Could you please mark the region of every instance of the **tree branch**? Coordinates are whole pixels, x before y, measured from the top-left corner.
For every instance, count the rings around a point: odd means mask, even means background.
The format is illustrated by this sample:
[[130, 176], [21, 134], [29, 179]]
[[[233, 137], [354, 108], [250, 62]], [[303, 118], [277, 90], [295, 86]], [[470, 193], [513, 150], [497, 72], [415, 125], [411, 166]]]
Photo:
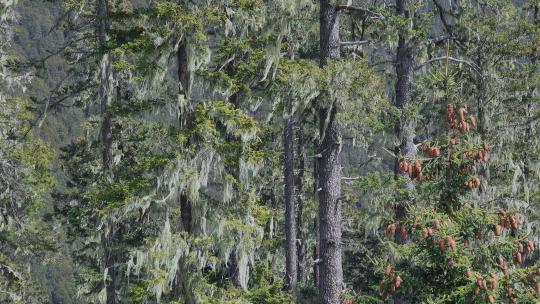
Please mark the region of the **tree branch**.
[[219, 71], [220, 71], [230, 63], [234, 60], [235, 60], [236, 55], [234, 54], [224, 62], [218, 70]]
[[345, 41], [340, 42], [340, 45], [343, 46], [351, 46], [367, 44], [371, 42], [372, 41], [367, 40], [364, 40], [360, 41], [351, 41], [343, 42]]
[[437, 57], [429, 60], [421, 64], [420, 64], [415, 68], [416, 70], [424, 66], [434, 62], [446, 60], [458, 63], [462, 63], [467, 65], [473, 69], [478, 75], [482, 76], [480, 72], [480, 68], [475, 64], [473, 62], [448, 56], [440, 56], [442, 57]]

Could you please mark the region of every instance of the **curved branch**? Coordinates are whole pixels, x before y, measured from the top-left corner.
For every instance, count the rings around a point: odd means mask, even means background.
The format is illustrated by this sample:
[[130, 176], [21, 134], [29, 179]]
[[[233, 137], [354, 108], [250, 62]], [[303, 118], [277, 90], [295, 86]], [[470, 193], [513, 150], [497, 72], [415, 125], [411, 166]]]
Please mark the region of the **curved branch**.
[[448, 56], [440, 56], [442, 57], [437, 57], [429, 60], [419, 65], [414, 69], [417, 70], [424, 66], [434, 62], [446, 60], [451, 61], [456, 63], [460, 63], [465, 64], [472, 68], [479, 76], [483, 77], [480, 71], [480, 68], [474, 63], [470, 61], [462, 59], [460, 59]]

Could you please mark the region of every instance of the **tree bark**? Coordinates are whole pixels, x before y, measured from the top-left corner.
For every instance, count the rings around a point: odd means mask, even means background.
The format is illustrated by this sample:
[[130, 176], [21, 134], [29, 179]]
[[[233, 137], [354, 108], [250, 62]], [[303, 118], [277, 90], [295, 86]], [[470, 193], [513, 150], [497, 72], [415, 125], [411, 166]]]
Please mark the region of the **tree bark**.
[[[189, 101], [190, 98], [189, 93], [191, 78], [191, 74], [189, 70], [188, 63], [188, 59], [186, 37], [183, 37], [178, 46], [177, 53], [178, 74], [179, 84], [179, 95], [183, 95], [185, 99]], [[184, 126], [189, 123], [190, 114], [189, 107], [189, 103], [185, 106], [189, 109], [182, 114], [181, 124]], [[180, 110], [185, 110], [184, 108]]]
[[[182, 105], [180, 121], [180, 126], [184, 128], [188, 128], [192, 125], [191, 118], [191, 111], [189, 101], [190, 100], [189, 93], [190, 79], [191, 75], [188, 66], [188, 60], [187, 47], [185, 39], [184, 37], [178, 45], [177, 56], [178, 69], [179, 89], [179, 95], [184, 97], [183, 98], [188, 101], [186, 105]], [[184, 192], [180, 194], [180, 209], [183, 229], [189, 233], [192, 229], [192, 205], [186, 193]]]
[[[320, 242], [319, 235], [319, 218], [315, 216], [313, 223], [313, 230], [315, 234], [315, 241], [316, 239], [315, 245], [313, 249], [313, 282], [314, 286], [318, 288], [319, 284], [319, 253], [320, 245], [319, 247]], [[313, 192], [315, 197], [319, 191], [318, 174], [318, 158], [314, 157], [313, 160]], [[313, 151], [317, 152], [318, 148], [318, 141], [314, 139], [313, 144]], [[315, 112], [314, 117], [315, 123], [318, 119], [318, 113]]]
[[190, 202], [189, 199], [185, 193], [180, 194], [180, 206], [181, 214], [182, 226], [183, 230], [189, 233], [191, 233], [192, 225], [192, 207]]
[[[338, 303], [342, 287], [343, 275], [342, 268], [341, 245], [341, 163], [340, 155], [341, 135], [341, 127], [336, 117], [337, 113], [337, 104], [331, 110], [325, 109], [320, 109], [320, 117], [325, 117], [330, 110], [330, 123], [327, 125], [325, 135], [319, 147], [319, 151], [322, 155], [319, 161], [319, 179], [320, 183], [319, 200], [319, 215], [320, 263], [319, 280], [320, 302], [325, 304]], [[325, 123], [321, 118], [321, 125]]]
[[304, 123], [303, 118], [299, 118], [298, 123], [298, 128], [296, 134], [297, 141], [296, 160], [296, 169], [295, 188], [297, 211], [297, 237], [298, 241], [297, 248], [297, 278], [298, 282], [302, 283], [304, 278], [305, 268], [304, 263], [304, 259], [306, 251], [306, 247], [304, 238], [303, 221], [303, 215], [304, 199], [305, 195], [304, 190], [304, 177], [305, 165], [304, 161], [305, 157], [304, 144]]
[[[523, 171], [525, 183], [525, 189], [529, 189], [530, 182], [531, 168], [530, 170], [531, 164], [531, 158], [529, 149], [525, 147], [524, 152], [524, 169]], [[527, 147], [531, 147], [534, 145], [533, 140], [533, 126], [532, 122], [528, 122], [525, 131], [525, 139]], [[529, 101], [526, 106], [526, 117], [530, 120], [532, 116], [532, 105]], [[527, 199], [528, 201], [528, 194]]]
[[318, 288], [319, 286], [319, 276], [320, 270], [319, 272], [320, 267], [319, 266], [320, 250], [319, 225], [319, 221], [318, 217], [315, 217], [313, 223], [314, 221], [313, 225], [315, 234], [316, 243], [314, 247], [313, 248], [313, 282], [314, 286]]
[[[343, 278], [341, 248], [341, 163], [340, 157], [342, 136], [341, 126], [337, 117], [339, 105], [338, 100], [331, 100], [330, 105], [321, 107], [319, 111], [319, 125], [320, 139], [317, 154], [321, 155], [318, 159], [319, 201], [319, 237], [320, 245], [319, 302], [323, 304], [338, 304], [343, 286]], [[335, 7], [331, 5], [329, 0], [321, 0], [320, 5], [320, 64], [321, 68], [325, 66], [328, 58], [340, 59], [339, 15]]]
[[[412, 47], [409, 44], [409, 40], [405, 32], [400, 32], [398, 36], [398, 44], [396, 58], [396, 73], [395, 96], [395, 104], [403, 113], [400, 121], [397, 126], [397, 133], [399, 137], [400, 143], [399, 149], [401, 156], [411, 159], [416, 157], [416, 151], [413, 140], [414, 138], [414, 126], [412, 118], [403, 111], [411, 102], [411, 93], [414, 68], [414, 59]], [[406, 18], [408, 15], [407, 0], [397, 0], [397, 13]], [[414, 185], [410, 178], [405, 174], [407, 178], [406, 187], [409, 189], [414, 189]], [[396, 159], [395, 173], [399, 175], [398, 166], [399, 159]]]
[[[395, 96], [395, 104], [402, 112], [401, 118], [396, 127], [400, 143], [399, 148], [399, 154], [400, 156], [410, 160], [416, 158], [416, 149], [414, 143], [415, 132], [414, 131], [414, 124], [413, 120], [405, 110], [407, 106], [411, 104], [412, 98], [411, 94], [414, 69], [414, 55], [410, 41], [406, 33], [401, 31], [398, 36], [398, 44], [396, 56], [396, 73]], [[399, 157], [395, 161], [395, 165], [394, 172], [396, 176], [402, 175], [406, 178], [405, 187], [410, 190], [414, 190], [415, 187], [413, 182], [406, 173], [399, 173], [398, 166], [400, 161]], [[399, 202], [395, 208], [395, 217], [397, 221], [403, 220], [406, 216], [406, 202]], [[408, 14], [407, 0], [396, 0], [397, 13], [404, 18], [408, 18]], [[401, 243], [407, 242], [398, 234], [396, 234], [396, 242]]]
[[335, 7], [330, 4], [330, 1], [326, 0], [322, 0], [320, 3], [320, 67], [325, 67], [328, 58], [335, 59], [340, 59], [340, 42], [339, 30], [340, 26], [339, 21], [339, 14]]
[[[527, 97], [528, 101], [526, 107], [526, 116], [528, 121], [527, 126], [525, 130], [525, 139], [528, 147], [534, 146], [533, 128], [532, 115], [533, 106], [532, 102], [534, 91], [532, 88]], [[529, 149], [525, 148], [524, 151], [524, 169], [523, 169], [525, 188], [528, 193], [530, 188], [531, 164], [531, 157]], [[540, 8], [536, 4], [533, 9], [533, 23], [538, 26], [540, 23]], [[533, 66], [536, 64], [538, 57], [534, 54], [538, 52], [538, 48], [534, 48], [530, 55]], [[526, 198], [528, 202], [529, 196], [527, 193]], [[532, 72], [530, 77], [533, 77]]]
[[[100, 67], [98, 91], [98, 98], [100, 105], [100, 110], [102, 117], [101, 133], [102, 149], [102, 161], [104, 169], [108, 171], [112, 158], [112, 117], [109, 108], [112, 102], [113, 86], [111, 62], [110, 54], [107, 50], [103, 55], [100, 61]], [[99, 0], [97, 7], [97, 25], [96, 32], [98, 43], [98, 47], [102, 52], [106, 49], [107, 37], [107, 32], [110, 28], [109, 13], [109, 6], [107, 0]]]
[[287, 99], [286, 111], [284, 121], [283, 137], [284, 157], [284, 192], [285, 214], [285, 228], [286, 240], [285, 244], [286, 264], [286, 269], [285, 288], [291, 290], [295, 291], [297, 283], [297, 260], [296, 237], [296, 217], [294, 195], [294, 136], [292, 112], [292, 100], [289, 96]]
[[[102, 146], [102, 160], [103, 170], [108, 177], [110, 174], [112, 159], [112, 115], [110, 111], [110, 106], [112, 102], [113, 86], [111, 59], [111, 55], [109, 51], [105, 51], [107, 47], [107, 32], [110, 28], [109, 11], [109, 5], [108, 0], [98, 0], [97, 5], [96, 18], [97, 22], [96, 27], [96, 35], [99, 51], [103, 53], [99, 63], [100, 68], [99, 73], [98, 98], [102, 120], [100, 135]], [[103, 266], [107, 273], [107, 276], [104, 282], [106, 294], [106, 304], [112, 304], [116, 303], [116, 293], [115, 289], [116, 283], [116, 270], [114, 267], [114, 252], [112, 247], [114, 238], [114, 223], [110, 223], [107, 219], [107, 225], [111, 231], [107, 233], [108, 229], [104, 229], [102, 236], [102, 244], [104, 252], [103, 261]]]
[[[107, 276], [105, 280], [106, 302], [108, 304], [113, 304], [117, 303], [116, 298], [116, 291], [115, 289], [117, 277], [117, 272], [114, 266], [115, 260], [115, 253], [113, 249], [113, 245], [115, 236], [115, 225], [111, 220], [107, 220], [106, 226], [103, 230], [105, 231], [102, 234], [102, 244], [104, 251], [104, 266], [107, 272]], [[110, 232], [106, 233], [108, 229]]]

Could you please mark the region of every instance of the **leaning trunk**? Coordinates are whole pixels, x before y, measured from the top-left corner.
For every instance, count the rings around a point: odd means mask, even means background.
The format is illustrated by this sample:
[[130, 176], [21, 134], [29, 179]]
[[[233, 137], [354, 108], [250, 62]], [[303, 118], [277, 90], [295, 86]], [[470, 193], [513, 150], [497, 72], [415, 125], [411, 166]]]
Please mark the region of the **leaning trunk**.
[[285, 280], [286, 288], [292, 290], [296, 290], [297, 278], [297, 263], [296, 240], [296, 218], [294, 195], [294, 137], [292, 111], [292, 99], [288, 96], [284, 123], [283, 136], [284, 158], [284, 192], [285, 214], [285, 228], [286, 240], [285, 244], [286, 264], [286, 276]]
[[[339, 105], [338, 100], [331, 100], [328, 106], [324, 106], [319, 109], [319, 127], [320, 137], [318, 151], [318, 158], [319, 204], [319, 243], [320, 249], [319, 290], [320, 304], [338, 304], [343, 285], [343, 279], [341, 249], [341, 163], [340, 155], [342, 135], [341, 126], [337, 118]], [[339, 14], [335, 7], [327, 0], [321, 0], [320, 5], [320, 66], [325, 67], [328, 58], [340, 59]]]

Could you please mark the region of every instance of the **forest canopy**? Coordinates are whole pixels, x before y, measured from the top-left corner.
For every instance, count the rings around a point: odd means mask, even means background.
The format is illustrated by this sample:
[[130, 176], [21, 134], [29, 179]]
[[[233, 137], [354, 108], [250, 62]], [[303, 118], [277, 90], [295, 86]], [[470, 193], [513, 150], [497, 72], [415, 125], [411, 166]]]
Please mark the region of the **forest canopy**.
[[0, 0], [0, 303], [187, 303], [310, 303], [333, 304], [380, 303], [540, 303], [540, 13], [540, 0], [318, 0]]

